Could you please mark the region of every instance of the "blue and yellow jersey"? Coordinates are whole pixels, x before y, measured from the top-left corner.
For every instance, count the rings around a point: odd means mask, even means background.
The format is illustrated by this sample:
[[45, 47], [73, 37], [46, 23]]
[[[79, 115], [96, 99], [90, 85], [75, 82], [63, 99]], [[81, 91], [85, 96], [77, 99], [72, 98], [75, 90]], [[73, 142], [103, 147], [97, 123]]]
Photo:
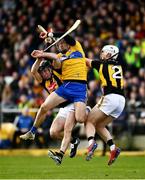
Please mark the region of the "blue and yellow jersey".
[[70, 46], [69, 52], [68, 50], [66, 54], [58, 54], [58, 57], [62, 63], [62, 79], [63, 81], [68, 80], [72, 80], [87, 81], [87, 69], [86, 65], [85, 54], [80, 43], [77, 40], [76, 43], [74, 46]]

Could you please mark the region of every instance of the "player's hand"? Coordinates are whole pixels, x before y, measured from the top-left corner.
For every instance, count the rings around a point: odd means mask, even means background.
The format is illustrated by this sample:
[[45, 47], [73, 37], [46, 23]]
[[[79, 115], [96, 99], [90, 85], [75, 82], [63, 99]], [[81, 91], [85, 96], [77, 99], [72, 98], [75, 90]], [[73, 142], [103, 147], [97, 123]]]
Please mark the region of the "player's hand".
[[41, 32], [39, 36], [39, 37], [43, 39], [47, 38], [47, 33], [45, 32]]
[[48, 37], [51, 38], [53, 38], [53, 33], [51, 32], [47, 33], [45, 32], [41, 32], [39, 36], [40, 38], [45, 39]]
[[39, 38], [41, 38], [46, 42], [44, 43], [48, 43], [51, 44], [53, 41], [53, 33], [51, 32], [47, 33], [43, 32], [41, 32], [39, 36], [41, 37]]
[[45, 53], [41, 50], [34, 50], [31, 54], [32, 57], [35, 58], [42, 58], [44, 54]]

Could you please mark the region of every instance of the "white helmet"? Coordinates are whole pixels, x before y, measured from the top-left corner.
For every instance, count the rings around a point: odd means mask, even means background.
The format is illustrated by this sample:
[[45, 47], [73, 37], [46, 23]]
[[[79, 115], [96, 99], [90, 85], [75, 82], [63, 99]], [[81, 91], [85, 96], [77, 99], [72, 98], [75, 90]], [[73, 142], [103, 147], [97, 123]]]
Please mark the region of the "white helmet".
[[118, 57], [119, 51], [118, 47], [113, 45], [105, 45], [102, 49], [102, 51], [106, 52], [111, 54], [111, 58], [109, 58], [109, 59], [113, 58], [111, 59], [116, 59]]

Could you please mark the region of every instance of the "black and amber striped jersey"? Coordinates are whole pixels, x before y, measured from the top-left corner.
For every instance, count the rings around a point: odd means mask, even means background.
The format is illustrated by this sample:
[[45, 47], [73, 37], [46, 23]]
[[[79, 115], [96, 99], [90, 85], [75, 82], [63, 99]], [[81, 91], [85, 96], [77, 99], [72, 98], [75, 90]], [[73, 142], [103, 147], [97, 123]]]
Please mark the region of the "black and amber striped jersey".
[[[53, 72], [52, 77], [50, 80], [43, 80], [41, 84], [40, 84], [48, 93], [49, 94], [50, 94], [54, 91], [60, 86], [62, 85], [61, 74], [61, 69], [58, 69], [54, 70], [53, 68]], [[70, 103], [71, 102], [67, 101], [62, 103], [57, 107], [59, 108], [64, 107], [70, 104]]]
[[53, 70], [52, 78], [49, 80], [43, 80], [41, 84], [42, 87], [43, 85], [43, 87], [49, 94], [56, 90], [58, 87], [62, 85], [61, 75], [61, 71], [57, 70]]
[[93, 60], [91, 64], [92, 67], [98, 70], [101, 82], [101, 87], [102, 85], [104, 95], [111, 94], [111, 93], [123, 95], [124, 97], [124, 90], [123, 73], [122, 67], [119, 63], [119, 62], [112, 60], [105, 61]]

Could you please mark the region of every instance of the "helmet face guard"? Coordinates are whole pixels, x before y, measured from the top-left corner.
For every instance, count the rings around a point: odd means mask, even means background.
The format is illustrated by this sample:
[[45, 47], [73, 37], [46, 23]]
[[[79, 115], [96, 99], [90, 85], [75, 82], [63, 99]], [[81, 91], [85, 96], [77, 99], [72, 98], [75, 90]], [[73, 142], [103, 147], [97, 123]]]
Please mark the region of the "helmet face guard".
[[52, 71], [52, 66], [50, 62], [48, 61], [43, 61], [39, 67], [38, 69], [38, 73], [41, 75], [42, 79], [46, 80], [50, 80], [52, 77], [53, 72]]

